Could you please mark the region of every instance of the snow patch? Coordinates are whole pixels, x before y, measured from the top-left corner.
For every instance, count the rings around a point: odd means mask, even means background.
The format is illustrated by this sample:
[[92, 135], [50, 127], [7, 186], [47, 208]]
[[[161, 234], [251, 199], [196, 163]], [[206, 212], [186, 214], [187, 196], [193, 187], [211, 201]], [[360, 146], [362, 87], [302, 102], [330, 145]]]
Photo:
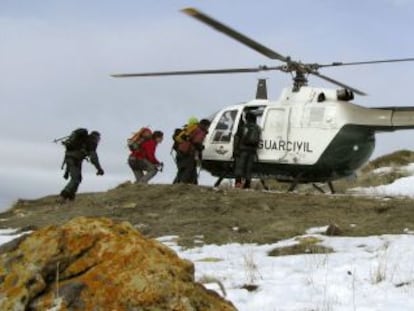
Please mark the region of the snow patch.
[[351, 193], [357, 193], [365, 195], [376, 196], [388, 196], [392, 197], [397, 196], [403, 196], [410, 197], [414, 198], [414, 163], [397, 168], [389, 167], [383, 167], [373, 170], [372, 173], [380, 175], [385, 174], [391, 173], [394, 171], [401, 172], [411, 176], [404, 177], [397, 179], [391, 184], [383, 185], [372, 187], [361, 187], [350, 189]]
[[[387, 235], [357, 238], [353, 237], [330, 237], [315, 234], [315, 238], [322, 240], [321, 245], [333, 248], [335, 252], [330, 254], [310, 254], [276, 257], [268, 257], [268, 252], [275, 248], [297, 243], [297, 239], [290, 239], [267, 245], [246, 244], [208, 245], [198, 248], [183, 250], [176, 248], [180, 256], [194, 262], [196, 269], [196, 280], [207, 277], [218, 279], [225, 287], [228, 299], [233, 302], [238, 310], [261, 310], [265, 311], [284, 310], [414, 310], [414, 240], [414, 236], [406, 235]], [[258, 286], [256, 290], [250, 291], [242, 287], [251, 282]], [[208, 257], [222, 258], [222, 261], [200, 261], [199, 259]], [[207, 286], [221, 294], [216, 284], [210, 284]], [[322, 228], [312, 228], [307, 231], [321, 231]], [[247, 264], [245, 258], [254, 261]]]
[[321, 226], [323, 227], [318, 227], [310, 228], [307, 230], [306, 231], [307, 234], [312, 234], [325, 233], [327, 230], [329, 226]]
[[396, 180], [392, 183], [387, 185], [375, 186], [377, 187], [355, 188], [351, 190], [363, 194], [375, 196], [401, 196], [414, 197], [414, 176], [407, 176], [409, 177], [404, 177]]
[[372, 172], [372, 174], [376, 174], [379, 175], [392, 173], [394, 170], [394, 168], [390, 167], [379, 167], [381, 168], [374, 169]]
[[0, 245], [7, 243], [24, 234], [26, 233], [15, 233], [18, 231], [15, 229], [1, 229], [0, 232]]

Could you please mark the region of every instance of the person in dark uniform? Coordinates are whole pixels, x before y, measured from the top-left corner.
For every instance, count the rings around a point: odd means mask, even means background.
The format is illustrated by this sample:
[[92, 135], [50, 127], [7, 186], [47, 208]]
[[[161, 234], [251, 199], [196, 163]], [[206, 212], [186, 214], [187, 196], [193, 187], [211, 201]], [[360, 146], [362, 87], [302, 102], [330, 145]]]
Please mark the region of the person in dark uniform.
[[99, 160], [96, 150], [100, 139], [100, 133], [96, 131], [93, 131], [88, 135], [81, 136], [77, 138], [73, 138], [73, 142], [67, 141], [63, 143], [66, 147], [64, 162], [66, 169], [64, 177], [70, 180], [60, 193], [61, 202], [68, 200], [72, 201], [74, 200], [79, 186], [82, 180], [82, 163], [84, 159], [89, 158], [89, 161], [94, 165], [97, 170], [97, 175], [104, 175], [104, 171], [101, 166]]
[[199, 123], [195, 130], [191, 132], [187, 138], [177, 146], [176, 152], [177, 175], [174, 181], [176, 183], [198, 184], [197, 162], [202, 160], [203, 143], [208, 131], [210, 125], [210, 121], [206, 119], [202, 119]]
[[[252, 171], [254, 163], [257, 157], [257, 150], [261, 136], [261, 129], [256, 123], [256, 115], [248, 111], [245, 116], [246, 123], [241, 123], [235, 136], [234, 153], [235, 165], [234, 172], [236, 180], [235, 188], [250, 188]], [[244, 178], [244, 184], [242, 183]]]

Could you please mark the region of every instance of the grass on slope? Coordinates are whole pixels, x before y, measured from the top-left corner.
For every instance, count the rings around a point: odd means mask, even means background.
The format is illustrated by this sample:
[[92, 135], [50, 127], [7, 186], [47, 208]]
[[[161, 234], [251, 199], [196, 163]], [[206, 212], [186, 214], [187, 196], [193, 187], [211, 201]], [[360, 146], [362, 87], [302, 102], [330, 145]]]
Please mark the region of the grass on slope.
[[281, 193], [237, 190], [233, 189], [224, 190], [186, 185], [137, 185], [126, 183], [115, 189], [102, 193], [81, 194], [75, 202], [67, 205], [57, 205], [55, 195], [36, 200], [21, 200], [9, 211], [0, 215], [0, 228], [36, 228], [48, 225], [62, 223], [76, 216], [108, 217], [121, 221], [128, 221], [135, 225], [141, 232], [151, 237], [170, 235], [177, 235], [180, 245], [191, 246], [201, 242], [222, 244], [231, 242], [269, 243], [302, 234], [310, 227], [317, 227], [335, 223], [340, 227], [344, 235], [356, 236], [363, 235], [401, 233], [406, 228], [414, 231], [414, 205], [412, 200], [402, 198], [398, 199], [380, 199], [354, 196], [290, 193]]

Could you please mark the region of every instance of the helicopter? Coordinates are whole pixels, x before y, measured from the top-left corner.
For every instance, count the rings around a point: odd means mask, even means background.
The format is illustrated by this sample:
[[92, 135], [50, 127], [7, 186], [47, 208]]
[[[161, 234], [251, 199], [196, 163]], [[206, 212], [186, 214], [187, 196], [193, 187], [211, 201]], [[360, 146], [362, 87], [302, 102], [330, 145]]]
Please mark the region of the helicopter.
[[[311, 183], [318, 191], [325, 192], [316, 183], [327, 183], [331, 192], [335, 192], [333, 181], [353, 175], [368, 160], [375, 149], [375, 133], [409, 129], [414, 129], [414, 107], [392, 107], [368, 108], [353, 103], [356, 94], [361, 96], [368, 95], [362, 91], [320, 73], [320, 69], [330, 67], [350, 66], [414, 61], [414, 58], [391, 59], [353, 62], [334, 62], [325, 64], [313, 63], [304, 63], [283, 55], [261, 44], [215, 19], [194, 8], [186, 8], [181, 11], [190, 16], [269, 58], [284, 63], [277, 66], [261, 66], [253, 68], [233, 68], [175, 71], [115, 74], [111, 76], [117, 78], [217, 74], [251, 73], [271, 71], [278, 71], [292, 74], [293, 86], [284, 88], [278, 100], [274, 101], [268, 99], [267, 92], [266, 79], [259, 79], [255, 99], [242, 104], [226, 107], [212, 117], [209, 132], [205, 138], [202, 162], [202, 168], [218, 178], [214, 186], [219, 185], [224, 178], [235, 178], [233, 170], [234, 164], [233, 152], [235, 135], [247, 112], [256, 114], [258, 124], [263, 131], [257, 153], [257, 159], [253, 168], [253, 177], [258, 178], [266, 188], [264, 178], [272, 178], [278, 181], [291, 183], [288, 191], [292, 191], [301, 183]], [[316, 76], [341, 88], [335, 89], [308, 86], [308, 76]]]

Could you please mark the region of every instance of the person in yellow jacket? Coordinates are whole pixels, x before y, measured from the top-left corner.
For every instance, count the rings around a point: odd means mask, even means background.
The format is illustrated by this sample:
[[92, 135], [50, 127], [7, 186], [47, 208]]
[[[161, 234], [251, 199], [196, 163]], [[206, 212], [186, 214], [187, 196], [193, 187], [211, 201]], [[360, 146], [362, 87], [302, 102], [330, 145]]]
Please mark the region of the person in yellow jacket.
[[196, 166], [197, 166], [197, 160], [201, 160], [202, 156], [203, 142], [208, 130], [210, 124], [210, 120], [204, 119], [199, 122], [196, 118], [192, 117], [188, 121], [182, 130], [177, 130], [177, 134], [174, 137], [174, 148], [176, 152], [177, 174], [174, 180], [174, 183], [184, 183], [197, 184], [198, 182]]

